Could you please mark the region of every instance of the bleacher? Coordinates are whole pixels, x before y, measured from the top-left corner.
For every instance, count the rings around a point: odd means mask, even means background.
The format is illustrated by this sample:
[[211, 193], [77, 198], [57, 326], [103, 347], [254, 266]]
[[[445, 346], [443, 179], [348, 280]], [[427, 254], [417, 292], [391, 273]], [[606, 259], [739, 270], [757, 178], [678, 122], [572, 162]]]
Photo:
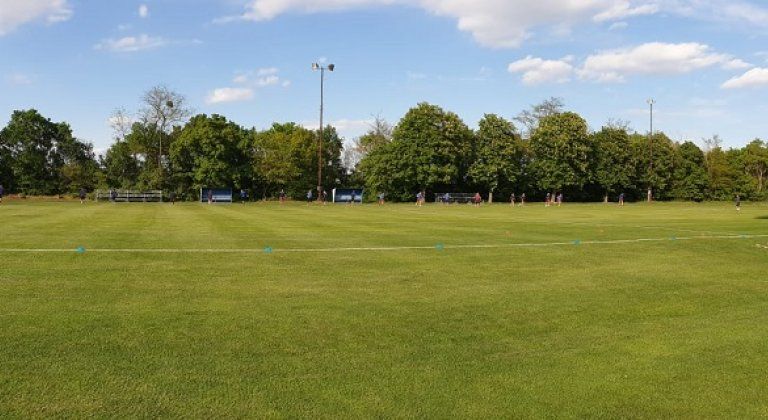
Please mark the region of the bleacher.
[[[110, 201], [112, 200], [116, 202], [162, 202], [163, 198], [163, 194], [162, 190], [139, 191], [131, 190], [96, 190], [95, 195], [96, 201]], [[114, 199], [112, 193], [112, 192], [114, 192]]]
[[202, 188], [200, 191], [200, 202], [207, 204], [208, 200], [209, 190], [211, 193], [211, 198], [212, 203], [233, 203], [233, 190], [224, 188]]

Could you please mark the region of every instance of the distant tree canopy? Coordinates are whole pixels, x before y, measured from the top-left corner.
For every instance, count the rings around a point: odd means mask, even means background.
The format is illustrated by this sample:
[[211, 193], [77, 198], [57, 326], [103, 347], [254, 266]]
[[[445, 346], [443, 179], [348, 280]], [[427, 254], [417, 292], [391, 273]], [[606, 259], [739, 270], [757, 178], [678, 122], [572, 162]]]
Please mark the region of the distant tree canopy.
[[554, 97], [520, 114], [515, 120], [523, 125], [523, 133], [511, 122], [495, 114], [486, 114], [473, 131], [454, 113], [427, 102], [413, 107], [394, 127], [378, 116], [366, 134], [344, 146], [344, 141], [333, 126], [323, 129], [323, 156], [318, 156], [319, 130], [310, 130], [294, 123], [276, 123], [266, 130], [247, 129], [219, 115], [192, 115], [182, 95], [158, 86], [143, 96], [144, 107], [134, 116], [123, 110], [116, 111], [110, 121], [115, 132], [114, 143], [101, 157], [94, 156], [92, 145], [74, 138], [68, 124], [53, 122], [34, 110], [16, 111], [0, 133], [0, 183], [8, 193], [52, 195], [76, 192], [79, 188], [162, 189], [175, 192], [186, 198], [196, 198], [200, 187], [226, 187], [250, 189], [252, 197], [270, 198], [282, 190], [297, 199], [317, 187], [318, 166], [322, 167], [323, 187], [328, 191], [337, 187], [367, 187], [369, 198], [384, 192], [393, 201], [412, 201], [417, 192], [479, 192], [489, 198], [524, 193], [533, 199], [548, 193], [562, 193], [572, 200], [608, 200], [623, 192], [629, 198], [643, 198], [649, 187], [660, 200], [730, 200], [737, 194], [746, 199], [768, 199], [768, 144], [758, 138], [740, 149], [723, 150], [718, 136], [705, 140], [706, 150], [689, 141], [676, 143], [660, 131], [651, 136], [629, 131], [626, 124], [611, 123], [592, 133], [581, 115], [565, 111], [562, 101]]

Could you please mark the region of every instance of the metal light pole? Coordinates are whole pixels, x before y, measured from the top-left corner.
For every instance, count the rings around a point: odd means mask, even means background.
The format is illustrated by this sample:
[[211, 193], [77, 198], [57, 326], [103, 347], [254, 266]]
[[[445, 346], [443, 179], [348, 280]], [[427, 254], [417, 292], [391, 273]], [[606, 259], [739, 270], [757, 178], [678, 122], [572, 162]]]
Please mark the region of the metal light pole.
[[653, 108], [656, 102], [653, 98], [646, 100], [650, 107], [650, 121], [649, 144], [649, 175], [648, 198], [648, 203], [652, 202], [653, 197], [652, 190], [653, 166]]
[[320, 87], [320, 117], [318, 155], [318, 181], [317, 185], [318, 201], [322, 200], [323, 187], [322, 178], [323, 157], [322, 150], [323, 137], [324, 97], [324, 74], [326, 70], [333, 72], [335, 69], [335, 65], [331, 64], [324, 66], [318, 63], [313, 63], [311, 68], [315, 71], [319, 70], [321, 72]]

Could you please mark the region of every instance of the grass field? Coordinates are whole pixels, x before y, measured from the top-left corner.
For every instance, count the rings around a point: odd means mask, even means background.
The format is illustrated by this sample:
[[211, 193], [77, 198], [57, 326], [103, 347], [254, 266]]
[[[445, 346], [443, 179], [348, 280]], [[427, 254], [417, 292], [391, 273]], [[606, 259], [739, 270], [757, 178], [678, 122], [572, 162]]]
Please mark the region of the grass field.
[[5, 202], [0, 211], [0, 417], [300, 417], [305, 418], [396, 417], [461, 418], [470, 417], [739, 418], [768, 416], [768, 206], [751, 204], [738, 214], [732, 204], [568, 205], [562, 208], [491, 206], [319, 206], [262, 204], [209, 206], [203, 205], [36, 203]]

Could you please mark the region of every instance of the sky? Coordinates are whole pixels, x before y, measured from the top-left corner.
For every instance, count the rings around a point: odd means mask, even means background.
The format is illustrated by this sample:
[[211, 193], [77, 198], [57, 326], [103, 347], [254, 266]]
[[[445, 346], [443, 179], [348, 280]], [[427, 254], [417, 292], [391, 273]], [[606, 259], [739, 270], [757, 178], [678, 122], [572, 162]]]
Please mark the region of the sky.
[[512, 119], [522, 110], [549, 97], [561, 97], [567, 109], [581, 114], [595, 131], [611, 120], [623, 120], [640, 133], [649, 131], [649, 98], [654, 98], [654, 129], [666, 132], [674, 141], [691, 140], [703, 146], [703, 139], [719, 135], [726, 147], [740, 147], [755, 138], [768, 139], [768, 2], [740, 0], [373, 0], [0, 0], [0, 125], [6, 124], [13, 110], [35, 108], [51, 120], [68, 122], [78, 138], [93, 143], [97, 152], [103, 152], [114, 141], [108, 119], [117, 108], [137, 111], [143, 92], [162, 84], [186, 96], [195, 113], [220, 114], [246, 127], [268, 128], [272, 123], [293, 121], [309, 127], [318, 126], [320, 74], [312, 71], [311, 63], [336, 64], [336, 71], [325, 75], [325, 117], [348, 141], [366, 131], [376, 114], [395, 124], [408, 109], [425, 100], [457, 113], [472, 128], [486, 112]]

